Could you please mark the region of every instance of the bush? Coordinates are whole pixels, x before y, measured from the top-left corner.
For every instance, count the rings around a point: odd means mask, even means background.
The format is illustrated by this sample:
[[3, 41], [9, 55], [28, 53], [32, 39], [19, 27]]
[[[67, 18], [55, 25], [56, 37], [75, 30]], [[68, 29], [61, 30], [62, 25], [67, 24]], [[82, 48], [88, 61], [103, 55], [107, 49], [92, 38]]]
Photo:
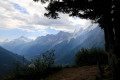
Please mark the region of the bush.
[[[14, 73], [12, 80], [14, 77], [14, 80], [20, 80], [18, 79], [23, 80], [31, 80], [42, 79], [53, 73], [54, 73], [62, 68], [60, 67], [62, 66], [54, 66], [54, 62], [55, 58], [54, 55], [55, 57], [54, 52], [56, 51], [52, 50], [53, 51], [46, 51], [46, 52], [41, 54], [35, 58], [36, 59], [31, 60], [31, 64], [27, 64], [23, 66], [20, 66], [20, 63], [16, 63], [14, 70], [13, 74]], [[4, 80], [11, 80], [9, 76], [8, 78], [4, 78]]]
[[108, 64], [108, 60], [107, 55], [106, 55], [104, 50], [95, 48], [87, 49], [82, 48], [82, 49], [77, 52], [76, 55], [75, 60], [75, 64], [78, 66], [93, 65], [97, 65], [99, 63], [104, 64]]

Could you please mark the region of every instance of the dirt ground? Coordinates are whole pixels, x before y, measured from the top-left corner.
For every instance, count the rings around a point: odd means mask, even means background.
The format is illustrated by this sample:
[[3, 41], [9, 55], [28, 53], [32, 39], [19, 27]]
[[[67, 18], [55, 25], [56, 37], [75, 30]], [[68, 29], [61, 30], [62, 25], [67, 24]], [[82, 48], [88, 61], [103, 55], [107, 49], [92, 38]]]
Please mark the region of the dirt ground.
[[49, 76], [46, 80], [95, 80], [95, 78], [99, 73], [98, 67], [92, 66], [84, 66], [84, 67], [70, 68], [65, 68], [63, 69], [59, 72], [53, 75]]

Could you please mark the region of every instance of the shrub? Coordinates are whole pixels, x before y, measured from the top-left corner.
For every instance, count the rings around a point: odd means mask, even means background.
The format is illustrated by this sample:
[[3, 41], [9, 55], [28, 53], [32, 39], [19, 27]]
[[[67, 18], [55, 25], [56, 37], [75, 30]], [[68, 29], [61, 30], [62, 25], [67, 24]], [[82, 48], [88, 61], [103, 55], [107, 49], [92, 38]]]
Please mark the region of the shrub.
[[3, 79], [5, 80], [13, 80], [11, 79], [16, 80], [31, 80], [42, 79], [53, 73], [54, 73], [62, 68], [60, 67], [62, 66], [54, 66], [54, 62], [55, 58], [54, 55], [55, 57], [54, 52], [56, 51], [53, 50], [51, 51], [46, 51], [46, 52], [41, 54], [37, 56], [36, 57], [36, 58], [31, 60], [31, 64], [25, 64], [24, 66], [20, 66], [20, 63], [16, 63], [14, 70], [13, 74], [14, 72], [14, 74], [12, 78], [11, 77], [7, 77]]
[[106, 55], [104, 50], [95, 48], [87, 49], [83, 48], [77, 52], [75, 58], [75, 64], [78, 66], [93, 65], [95, 65], [99, 63], [102, 64], [107, 64], [108, 62], [108, 60], [107, 55]]
[[51, 51], [46, 51], [46, 52], [41, 54], [37, 56], [36, 57], [35, 59], [31, 60], [31, 64], [23, 67], [22, 70], [22, 75], [20, 76], [26, 76], [24, 77], [28, 76], [37, 78], [40, 77], [38, 78], [43, 78], [47, 76], [53, 72], [52, 69], [53, 71], [53, 66], [55, 58], [54, 57], [54, 52], [56, 51], [53, 50]]
[[82, 48], [81, 50], [80, 50], [76, 53], [75, 64], [79, 66], [89, 65], [88, 64], [88, 59], [90, 55], [89, 54], [87, 49]]

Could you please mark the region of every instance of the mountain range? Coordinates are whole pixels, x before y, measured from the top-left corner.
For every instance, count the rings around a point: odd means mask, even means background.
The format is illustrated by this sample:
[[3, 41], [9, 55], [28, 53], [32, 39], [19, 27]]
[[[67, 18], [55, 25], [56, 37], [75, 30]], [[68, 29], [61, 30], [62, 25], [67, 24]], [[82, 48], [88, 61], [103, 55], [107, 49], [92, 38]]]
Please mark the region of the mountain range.
[[86, 29], [82, 29], [82, 28], [72, 33], [65, 32], [61, 31], [58, 33], [54, 35], [55, 34], [49, 34], [45, 36], [41, 36], [36, 38], [35, 40], [31, 40], [23, 36], [17, 39], [11, 40], [13, 41], [5, 42], [0, 43], [1, 46], [6, 49], [11, 51], [12, 52], [22, 55], [23, 55], [27, 58], [29, 58], [27, 59], [33, 58], [41, 53], [42, 53], [48, 50], [53, 50], [54, 48], [55, 52], [56, 59], [55, 63], [58, 64], [74, 64], [74, 60], [76, 52], [82, 48], [88, 48], [88, 49], [92, 47], [103, 48], [104, 50], [104, 33], [102, 29], [98, 26], [95, 27], [92, 25], [90, 26]]

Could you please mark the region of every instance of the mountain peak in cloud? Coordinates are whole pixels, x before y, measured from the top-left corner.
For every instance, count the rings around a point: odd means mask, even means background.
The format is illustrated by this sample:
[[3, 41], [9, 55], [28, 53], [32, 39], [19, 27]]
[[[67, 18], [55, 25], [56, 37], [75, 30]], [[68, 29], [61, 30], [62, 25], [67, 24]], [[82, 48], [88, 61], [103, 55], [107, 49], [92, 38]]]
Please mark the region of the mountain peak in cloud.
[[6, 39], [2, 42], [10, 42], [12, 40]]
[[21, 36], [18, 38], [14, 40], [21, 40], [27, 42], [29, 42], [33, 40], [23, 36]]
[[27, 37], [21, 36], [18, 38], [25, 38]]

